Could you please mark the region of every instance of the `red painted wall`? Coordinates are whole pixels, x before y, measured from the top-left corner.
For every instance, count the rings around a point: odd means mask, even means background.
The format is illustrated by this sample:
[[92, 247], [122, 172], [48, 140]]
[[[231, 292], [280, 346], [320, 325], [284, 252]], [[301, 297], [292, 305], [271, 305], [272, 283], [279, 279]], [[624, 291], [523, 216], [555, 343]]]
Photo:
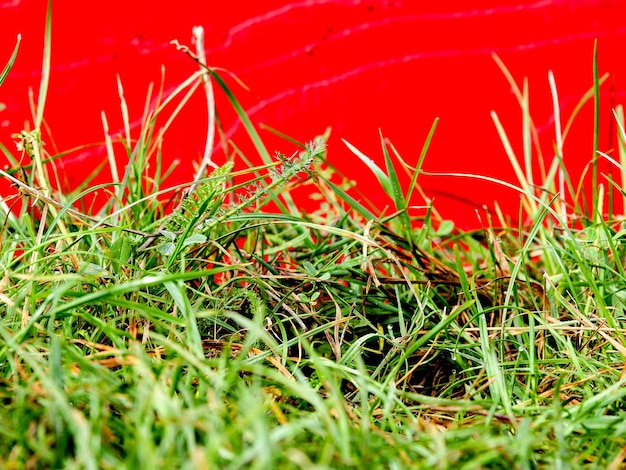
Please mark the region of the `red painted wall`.
[[[166, 67], [165, 88], [171, 90], [197, 67], [169, 43], [173, 38], [190, 45], [191, 28], [198, 23], [206, 28], [208, 63], [231, 70], [251, 88], [237, 94], [256, 123], [265, 123], [305, 142], [332, 125], [332, 136], [329, 146], [331, 160], [380, 205], [386, 204], [366, 169], [340, 142], [343, 137], [379, 162], [383, 162], [377, 134], [380, 127], [406, 160], [414, 163], [435, 116], [441, 119], [425, 164], [426, 170], [480, 173], [514, 182], [514, 176], [489, 114], [496, 109], [521, 157], [521, 112], [510, 87], [490, 55], [496, 51], [520, 84], [524, 76], [529, 78], [531, 110], [546, 158], [551, 158], [554, 135], [552, 109], [547, 73], [554, 70], [564, 122], [580, 98], [592, 85], [592, 55], [594, 39], [598, 39], [600, 72], [612, 73], [602, 89], [600, 149], [609, 152], [616, 146], [610, 108], [624, 101], [626, 66], [622, 53], [626, 44], [626, 3], [615, 0], [500, 0], [429, 2], [378, 0], [320, 0], [244, 2], [168, 2], [111, 0], [107, 2], [54, 2], [52, 69], [46, 115], [54, 140], [47, 139], [48, 150], [64, 150], [80, 144], [102, 141], [101, 110], [106, 110], [112, 130], [122, 129], [115, 75], [120, 74], [133, 121], [140, 121], [148, 83], [159, 82], [161, 63]], [[15, 67], [0, 90], [0, 101], [8, 106], [0, 115], [0, 141], [7, 145], [11, 133], [19, 131], [30, 118], [26, 87], [39, 87], [46, 0], [0, 1], [0, 54], [2, 65], [11, 53], [17, 32], [24, 38]], [[475, 209], [498, 201], [515, 220], [520, 196], [499, 186], [467, 179], [420, 176], [422, 186], [440, 212], [463, 226], [476, 226]], [[166, 138], [164, 154], [166, 160], [182, 159], [177, 181], [191, 178], [191, 161], [201, 159], [206, 131], [206, 107], [202, 93], [197, 94]], [[565, 158], [575, 178], [592, 157], [592, 107], [585, 106], [566, 142]], [[69, 184], [75, 184], [105, 156], [98, 148], [69, 155], [62, 164]], [[248, 152], [251, 148], [232, 114], [222, 109], [228, 134]], [[290, 153], [293, 146], [263, 131], [269, 148]], [[215, 158], [219, 163], [224, 158], [218, 149]], [[613, 171], [603, 162], [603, 171]]]

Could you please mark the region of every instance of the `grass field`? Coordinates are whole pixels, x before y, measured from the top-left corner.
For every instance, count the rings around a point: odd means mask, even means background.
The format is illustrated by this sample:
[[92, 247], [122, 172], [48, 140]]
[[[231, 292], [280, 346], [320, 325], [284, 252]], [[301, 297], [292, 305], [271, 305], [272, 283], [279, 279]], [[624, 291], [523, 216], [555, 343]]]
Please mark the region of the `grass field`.
[[[17, 190], [2, 199], [0, 243], [0, 468], [17, 468], [316, 468], [512, 469], [624, 468], [626, 457], [626, 271], [626, 231], [619, 214], [602, 213], [605, 187], [595, 180], [591, 209], [565, 203], [558, 193], [576, 197], [576, 182], [570, 181], [558, 155], [548, 166], [544, 181], [530, 184], [524, 171], [517, 169], [527, 222], [509, 227], [496, 213], [483, 230], [463, 233], [438, 217], [435, 208], [412, 209], [419, 196], [419, 176], [435, 123], [418, 162], [406, 163], [381, 136], [385, 166], [375, 166], [353, 146], [354, 158], [368, 164], [394, 205], [382, 213], [354, 199], [348, 184], [327, 165], [324, 137], [315, 138], [295, 155], [272, 157], [232, 95], [231, 100], [265, 162], [261, 167], [237, 170], [228, 162], [194, 184], [168, 190], [155, 147], [162, 104], [158, 102], [137, 134], [120, 137], [124, 151], [109, 145], [109, 159], [129, 162], [110, 185], [80, 187], [65, 194], [57, 190], [53, 155], [46, 155], [38, 131], [20, 134], [20, 150], [2, 143], [13, 168], [0, 172]], [[319, 196], [320, 210], [300, 215], [290, 191], [303, 184]], [[218, 74], [199, 74], [211, 103], [212, 86], [228, 91]], [[94, 193], [109, 195], [103, 207], [88, 212], [81, 203]], [[410, 187], [400, 188], [398, 174], [409, 172]], [[522, 110], [528, 111], [526, 92], [517, 90]], [[238, 169], [246, 158], [231, 147]], [[186, 88], [181, 85], [169, 99], [181, 99]], [[47, 85], [43, 84], [38, 109], [43, 109]], [[524, 135], [530, 135], [531, 121], [525, 113]], [[530, 138], [522, 154], [532, 154]], [[598, 77], [588, 99], [597, 95]]]

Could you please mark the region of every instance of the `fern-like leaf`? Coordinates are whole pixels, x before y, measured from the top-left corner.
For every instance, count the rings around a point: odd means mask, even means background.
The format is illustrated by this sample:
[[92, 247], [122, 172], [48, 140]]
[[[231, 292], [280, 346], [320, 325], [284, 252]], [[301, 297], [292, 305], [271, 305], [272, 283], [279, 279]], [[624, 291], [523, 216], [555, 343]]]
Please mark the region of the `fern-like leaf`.
[[229, 162], [214, 170], [207, 180], [199, 184], [193, 194], [186, 197], [179, 206], [169, 217], [166, 223], [166, 230], [173, 232], [178, 232], [182, 231], [189, 233], [204, 219], [211, 216], [218, 210], [222, 203], [224, 193], [224, 186], [233, 168], [233, 162]]

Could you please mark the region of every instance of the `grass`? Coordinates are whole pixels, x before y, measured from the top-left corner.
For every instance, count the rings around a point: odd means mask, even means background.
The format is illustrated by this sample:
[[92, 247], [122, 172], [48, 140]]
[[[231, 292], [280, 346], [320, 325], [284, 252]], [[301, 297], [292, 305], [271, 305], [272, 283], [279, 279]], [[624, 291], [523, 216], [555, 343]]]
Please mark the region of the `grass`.
[[[381, 135], [382, 169], [348, 142], [349, 149], [371, 169], [395, 206], [383, 213], [358, 201], [326, 162], [325, 138], [317, 138], [293, 155], [272, 158], [223, 79], [209, 71], [219, 89], [226, 92], [265, 161], [261, 167], [236, 170], [230, 162], [218, 168], [183, 198], [183, 187], [169, 188], [157, 153], [165, 102], [185, 102], [188, 89], [205, 83], [200, 72], [147, 112], [141, 129], [133, 139], [127, 129], [117, 148], [109, 141], [109, 160], [127, 158], [127, 168], [110, 184], [63, 193], [55, 182], [54, 155], [46, 155], [38, 131], [21, 133], [22, 153], [2, 175], [16, 185], [16, 194], [4, 197], [0, 253], [0, 400], [0, 467], [11, 468], [486, 468], [622, 468], [626, 459], [626, 350], [625, 281], [626, 229], [617, 215], [599, 215], [550, 196], [556, 187], [575, 189], [558, 154], [540, 183], [518, 169], [528, 222], [518, 228], [492, 223], [482, 231], [460, 232], [429, 208], [417, 212], [411, 205], [419, 191], [418, 179], [436, 121], [414, 168]], [[318, 212], [299, 214], [289, 191], [304, 184], [321, 200]], [[524, 117], [524, 157], [529, 171], [533, 129], [526, 86], [517, 89]], [[110, 195], [101, 209], [88, 214], [75, 209], [96, 192]], [[597, 185], [593, 207], [603, 207], [603, 186]], [[400, 171], [411, 175], [408, 191], [398, 184]], [[230, 143], [238, 162], [247, 159]]]

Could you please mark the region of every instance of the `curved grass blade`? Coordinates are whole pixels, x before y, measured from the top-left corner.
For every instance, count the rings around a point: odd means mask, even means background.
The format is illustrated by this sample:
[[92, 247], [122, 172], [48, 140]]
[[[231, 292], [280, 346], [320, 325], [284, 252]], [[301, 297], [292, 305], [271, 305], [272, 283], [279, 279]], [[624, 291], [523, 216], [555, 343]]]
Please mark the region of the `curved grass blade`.
[[379, 131], [380, 138], [387, 171], [388, 178], [390, 186], [391, 194], [395, 207], [399, 214], [400, 220], [405, 231], [405, 235], [412, 248], [411, 225], [409, 216], [407, 212], [407, 199], [405, 199], [397, 174], [396, 170], [389, 154], [385, 140], [381, 131]]
[[389, 178], [381, 168], [369, 157], [363, 153], [358, 149], [344, 139], [341, 139], [344, 143], [372, 172], [376, 177], [380, 184], [382, 188], [389, 197], [393, 199], [393, 193], [391, 187], [391, 183]]
[[13, 65], [16, 59], [19, 48], [21, 41], [21, 34], [18, 33], [15, 47], [12, 54], [2, 72], [0, 75], [0, 86], [1, 86]]

